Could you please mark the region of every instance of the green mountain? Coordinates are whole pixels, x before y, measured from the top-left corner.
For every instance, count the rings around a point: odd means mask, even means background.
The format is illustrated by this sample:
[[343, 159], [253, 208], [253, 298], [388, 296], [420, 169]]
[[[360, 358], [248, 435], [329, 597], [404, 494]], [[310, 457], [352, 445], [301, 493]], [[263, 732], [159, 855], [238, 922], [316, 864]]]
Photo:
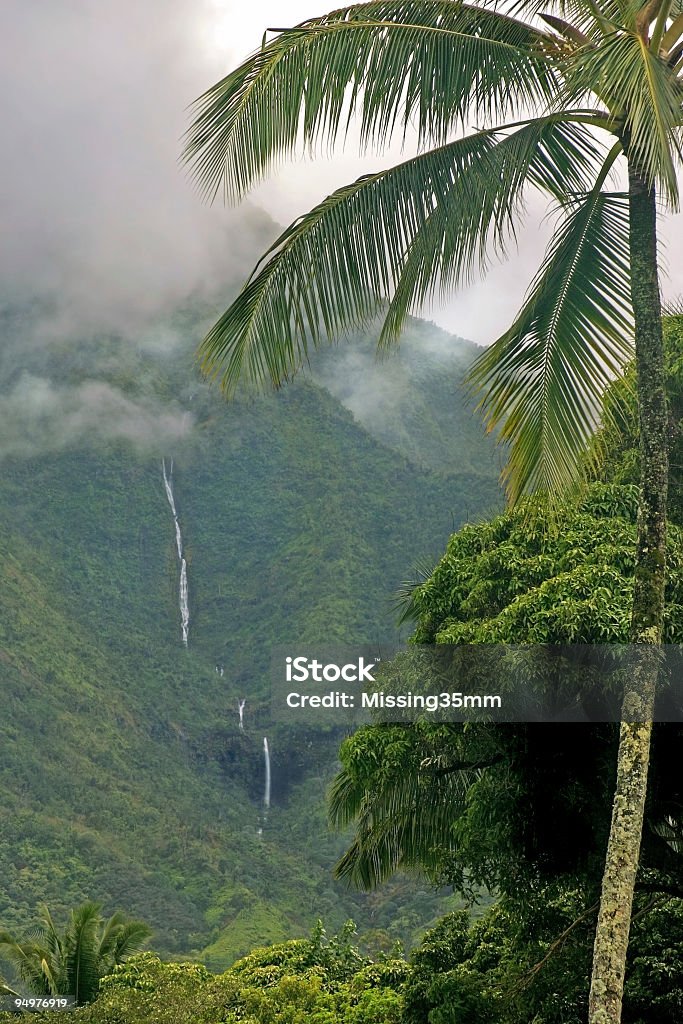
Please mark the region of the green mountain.
[[[155, 930], [154, 947], [165, 953], [200, 953], [217, 969], [254, 945], [303, 933], [321, 916], [332, 929], [353, 916], [371, 946], [398, 936], [407, 942], [444, 908], [444, 897], [402, 878], [372, 896], [349, 892], [332, 880], [330, 869], [345, 840], [326, 831], [324, 797], [341, 732], [270, 725], [268, 712], [270, 647], [275, 643], [370, 643], [395, 640], [393, 593], [418, 559], [439, 554], [453, 527], [500, 504], [494, 456], [449, 374], [472, 357], [472, 347], [456, 339], [447, 357], [440, 351], [447, 340], [416, 321], [411, 327], [421, 368], [395, 361], [389, 372], [402, 375], [399, 402], [393, 409], [364, 389], [365, 404], [356, 401], [349, 368], [331, 350], [313, 364], [312, 375], [273, 395], [227, 404], [195, 375], [191, 354], [205, 322], [196, 309], [178, 315], [151, 337], [95, 338], [49, 346], [22, 345], [39, 310], [3, 313], [0, 511], [0, 682], [0, 792], [5, 818], [0, 843], [0, 926], [23, 929], [42, 900], [58, 914], [89, 896], [148, 920]], [[175, 526], [164, 484], [161, 458], [172, 484], [188, 573], [189, 645], [182, 644]], [[272, 805], [265, 817], [263, 736], [268, 736], [272, 759]], [[375, 372], [369, 344], [360, 338], [354, 348], [359, 379]], [[242, 731], [236, 706], [246, 698]]]
[[499, 474], [502, 467], [500, 452], [483, 438], [481, 421], [474, 413], [474, 402], [467, 395], [463, 382], [466, 371], [480, 349], [473, 343], [443, 331], [435, 324], [413, 319], [409, 324], [399, 346], [381, 358], [377, 358], [375, 337], [380, 331], [351, 336], [346, 343], [316, 353], [313, 359], [314, 377], [347, 407], [372, 436], [391, 448], [399, 450], [417, 465], [442, 473], [488, 475], [492, 472]]

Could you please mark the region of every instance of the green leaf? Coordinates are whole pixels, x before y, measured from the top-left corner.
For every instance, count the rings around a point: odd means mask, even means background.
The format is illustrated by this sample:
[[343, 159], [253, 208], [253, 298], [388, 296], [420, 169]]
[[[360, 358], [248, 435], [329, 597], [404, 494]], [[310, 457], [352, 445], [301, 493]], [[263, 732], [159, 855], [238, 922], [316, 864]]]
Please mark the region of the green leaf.
[[283, 232], [233, 304], [211, 330], [200, 349], [205, 373], [220, 376], [225, 391], [232, 394], [241, 379], [259, 386], [267, 382], [277, 387], [307, 361], [310, 347], [367, 322], [380, 311], [399, 284], [381, 339], [382, 345], [395, 338], [408, 310], [430, 292], [436, 274], [451, 283], [468, 276], [474, 264], [487, 261], [487, 245], [504, 252], [506, 237], [513, 234], [525, 186], [532, 185], [552, 196], [563, 196], [565, 188], [580, 189], [593, 179], [599, 151], [584, 127], [553, 116], [520, 125], [510, 135], [481, 131], [341, 188]]
[[[571, 122], [572, 111], [563, 116], [557, 115], [532, 120], [506, 135], [498, 134], [496, 145], [480, 156], [470, 169], [453, 181], [453, 186], [425, 219], [410, 245], [385, 320], [379, 344], [382, 349], [397, 340], [409, 313], [418, 311], [424, 301], [432, 298], [438, 284], [442, 296], [457, 285], [470, 280], [475, 269], [485, 272], [495, 256], [507, 256], [507, 241], [516, 239], [517, 223], [523, 215], [525, 192], [529, 186], [560, 201], [573, 192], [585, 191], [594, 179], [601, 153], [599, 144], [583, 124]], [[581, 112], [572, 112], [579, 119]]]
[[448, 771], [449, 756], [429, 750], [416, 732], [391, 727], [367, 729], [353, 738], [342, 770], [334, 781], [329, 798], [330, 819], [334, 827], [343, 828], [355, 820], [355, 837], [350, 847], [336, 866], [335, 875], [362, 889], [372, 889], [398, 869], [421, 868], [433, 874], [443, 862], [444, 851], [453, 848], [452, 826], [456, 816], [464, 811], [467, 792], [470, 786], [482, 773], [477, 770]]
[[683, 86], [665, 60], [651, 50], [641, 36], [630, 32], [620, 32], [604, 36], [593, 47], [581, 49], [567, 65], [567, 90], [571, 102], [581, 102], [588, 94], [597, 95], [616, 117], [621, 117], [624, 123], [623, 134], [626, 152], [639, 168], [647, 181], [658, 185], [673, 210], [678, 206], [677, 168], [681, 158], [680, 128], [683, 123]]
[[631, 326], [627, 196], [595, 190], [569, 204], [567, 215], [547, 253], [543, 265], [513, 326], [476, 361], [469, 378], [474, 390], [483, 394], [480, 404], [490, 429], [500, 428], [500, 438], [509, 444], [509, 462], [506, 472], [508, 495], [515, 502], [523, 493], [539, 490], [557, 494], [582, 476], [582, 454], [596, 427], [600, 401], [609, 383], [633, 355], [633, 339]]
[[97, 952], [97, 934], [101, 921], [101, 903], [87, 902], [72, 912], [70, 925], [67, 931], [66, 954], [66, 966], [69, 989], [74, 995], [78, 1004], [90, 1001], [96, 993], [99, 983], [99, 966]]
[[416, 127], [419, 146], [442, 145], [457, 126], [483, 118], [502, 118], [518, 107], [549, 103], [558, 88], [558, 75], [542, 45], [551, 38], [545, 33], [495, 11], [447, 0], [379, 0], [347, 7], [283, 31], [198, 99], [196, 117], [188, 132], [184, 159], [193, 164], [195, 177], [208, 198], [223, 190], [230, 199], [244, 194], [280, 157], [291, 155], [299, 144], [311, 146], [334, 142], [355, 114], [360, 117], [362, 143], [383, 148], [395, 132]]

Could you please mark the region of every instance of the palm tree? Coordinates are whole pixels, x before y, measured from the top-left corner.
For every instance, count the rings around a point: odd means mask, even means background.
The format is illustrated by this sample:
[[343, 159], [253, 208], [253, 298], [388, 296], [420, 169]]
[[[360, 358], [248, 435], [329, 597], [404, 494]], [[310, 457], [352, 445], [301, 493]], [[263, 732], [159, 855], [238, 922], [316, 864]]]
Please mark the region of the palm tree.
[[4, 996], [8, 995], [13, 996], [17, 995], [16, 991], [10, 988], [0, 975], [0, 995]]
[[[487, 423], [508, 443], [507, 490], [511, 501], [534, 489], [556, 494], [581, 477], [583, 450], [594, 429], [601, 396], [610, 380], [635, 352], [641, 447], [641, 507], [631, 637], [645, 651], [624, 701], [615, 800], [594, 954], [590, 1024], [619, 1021], [634, 881], [639, 854], [666, 573], [667, 427], [657, 256], [657, 199], [676, 209], [683, 120], [683, 15], [680, 0], [512, 0], [505, 14], [494, 0], [472, 5], [453, 0], [371, 0], [280, 30], [244, 63], [199, 98], [185, 153], [207, 198], [238, 199], [284, 155], [339, 140], [354, 115], [359, 119], [361, 144], [382, 149], [396, 134], [415, 134], [417, 155], [337, 190], [286, 229], [258, 264], [240, 294], [207, 335], [200, 351], [204, 369], [230, 394], [239, 384], [280, 386], [306, 363], [311, 348], [381, 316], [379, 350], [396, 343], [406, 316], [441, 288], [455, 287], [513, 244], [530, 190], [544, 195], [557, 214], [557, 230], [514, 324], [477, 360], [470, 377]], [[629, 178], [626, 191], [618, 187], [619, 170]]]
[[119, 911], [105, 921], [101, 918], [101, 904], [88, 901], [72, 911], [68, 925], [62, 933], [58, 931], [47, 907], [41, 905], [39, 922], [29, 941], [19, 942], [7, 932], [0, 932], [0, 958], [11, 962], [20, 978], [35, 995], [73, 995], [77, 1004], [91, 1002], [97, 995], [101, 978], [110, 973], [113, 967], [144, 947], [152, 931], [141, 921], [129, 920]]

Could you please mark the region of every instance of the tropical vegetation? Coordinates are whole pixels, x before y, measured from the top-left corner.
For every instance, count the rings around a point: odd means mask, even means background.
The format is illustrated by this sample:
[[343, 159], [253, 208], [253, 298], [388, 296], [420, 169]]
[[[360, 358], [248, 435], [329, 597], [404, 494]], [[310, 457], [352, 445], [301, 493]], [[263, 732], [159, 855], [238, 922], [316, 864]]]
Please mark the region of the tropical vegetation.
[[[359, 731], [341, 746], [342, 768], [331, 790], [331, 821], [340, 827], [355, 822], [355, 839], [337, 866], [337, 873], [363, 889], [376, 886], [398, 868], [417, 868], [466, 892], [479, 884], [500, 896], [492, 921], [499, 915], [511, 940], [509, 968], [513, 974], [525, 959], [519, 952], [527, 943], [530, 958], [547, 941], [558, 973], [547, 992], [556, 991], [560, 977], [571, 978], [561, 1021], [585, 1020], [590, 946], [587, 929], [595, 924], [613, 791], [618, 730], [611, 724], [437, 725], [424, 720], [413, 727], [379, 724]], [[558, 507], [537, 496], [485, 523], [468, 525], [453, 535], [442, 559], [431, 575], [405, 592], [406, 615], [414, 620], [416, 644], [554, 645], [560, 653], [569, 645], [604, 645], [628, 643], [636, 558], [639, 456], [633, 396], [626, 378], [613, 386], [608, 397], [618, 422], [597, 436], [591, 463], [598, 477], [581, 496]], [[671, 913], [671, 936], [677, 933], [683, 889], [683, 795], [675, 770], [683, 735], [679, 722], [655, 725], [648, 798], [635, 894], [638, 922], [652, 911], [659, 920]], [[672, 518], [663, 638], [672, 645], [683, 642], [683, 537], [680, 526], [680, 438], [677, 431], [670, 473]], [[626, 977], [650, 978], [650, 1002], [641, 999], [640, 1013], [676, 1020], [678, 996], [663, 1010], [666, 974], [678, 970], [664, 953], [641, 945], [650, 927], [637, 926]], [[667, 321], [667, 386], [672, 412], [681, 420], [681, 360], [683, 320], [678, 316]], [[545, 986], [548, 962], [539, 955], [537, 968], [527, 960], [518, 1020], [525, 1021], [536, 983]], [[476, 928], [467, 938], [468, 958], [485, 976], [486, 929]], [[390, 687], [394, 670], [405, 679], [405, 665], [399, 660], [387, 668], [381, 686]], [[533, 1020], [554, 1020], [549, 1003]], [[488, 975], [500, 978], [501, 961], [494, 961]], [[571, 943], [565, 944], [564, 927], [571, 929]], [[657, 962], [663, 970], [655, 983]]]
[[[75, 1012], [69, 1019], [94, 1024], [143, 1024], [191, 1024], [269, 1024], [275, 1020], [296, 1024], [375, 1024], [400, 1024], [402, 1003], [400, 990], [409, 968], [397, 950], [373, 962], [357, 950], [353, 922], [349, 922], [335, 935], [328, 937], [319, 922], [309, 937], [254, 950], [221, 975], [211, 975], [202, 964], [190, 962], [165, 963], [149, 952], [132, 957], [102, 980], [100, 994], [91, 1005]], [[46, 1023], [64, 1019], [64, 1015], [47, 1013], [41, 1017]]]
[[[74, 1020], [98, 1024], [245, 1019], [254, 1022], [319, 1020], [323, 1024], [431, 1024], [456, 1019], [499, 1024], [582, 1024], [618, 737], [615, 726], [561, 727], [433, 728], [376, 727], [356, 733], [342, 747], [343, 770], [334, 792], [341, 817], [345, 790], [363, 805], [352, 846], [343, 859], [345, 877], [364, 886], [387, 876], [391, 861], [374, 877], [375, 866], [390, 853], [400, 869], [426, 865], [433, 880], [461, 890], [475, 914], [450, 913], [431, 929], [406, 961], [391, 948], [389, 924], [428, 900], [433, 917], [444, 910], [424, 883], [387, 888], [365, 910], [363, 937], [346, 928], [328, 940], [318, 928], [309, 939], [282, 943], [274, 912], [296, 898], [329, 913], [344, 890], [312, 889], [303, 871], [293, 876], [272, 839], [247, 841], [247, 818], [230, 817], [228, 829], [201, 842], [204, 818], [191, 818], [175, 861], [157, 850], [165, 820], [144, 827], [126, 802], [104, 810], [127, 837], [128, 856], [98, 876], [119, 887], [141, 907], [167, 907], [171, 920], [158, 919], [166, 958], [174, 931], [189, 928], [171, 887], [152, 891], [135, 870], [136, 836], [144, 836], [147, 858], [161, 874], [174, 865], [179, 892], [190, 892], [185, 864], [212, 896], [203, 906], [217, 939], [190, 963], [168, 963], [155, 952], [133, 956], [106, 976], [90, 1003], [74, 1012]], [[437, 567], [406, 595], [417, 639], [432, 642], [519, 637], [524, 629], [535, 640], [627, 639], [638, 500], [637, 420], [627, 381], [610, 390], [618, 428], [596, 439], [595, 480], [577, 500], [558, 508], [541, 499], [456, 531]], [[624, 1019], [632, 1024], [677, 1024], [683, 993], [681, 926], [680, 726], [657, 724], [624, 997]], [[84, 478], [66, 456], [33, 467], [37, 480], [21, 477], [25, 505], [16, 502], [15, 531], [29, 528], [27, 515], [41, 488], [61, 503], [72, 489], [72, 515], [89, 485], [91, 507], [105, 509], [92, 525], [92, 551], [112, 552], [105, 523], [119, 523], [123, 547], [132, 526], [111, 496], [112, 480], [125, 479], [138, 502], [155, 516], [159, 466], [131, 474], [130, 459], [110, 452], [90, 457]], [[49, 862], [47, 821], [9, 817], [2, 844], [5, 883], [15, 893], [49, 891], [50, 875], [66, 894], [87, 883], [88, 838], [99, 830], [79, 775], [80, 811], [89, 828], [75, 820]], [[28, 637], [28, 610], [18, 602], [27, 580], [49, 610], [50, 578], [42, 561], [15, 532], [13, 554], [17, 575], [2, 599], [16, 654], [36, 665], [39, 633], [55, 639], [50, 612]], [[194, 747], [147, 739], [128, 756], [138, 766], [143, 749], [157, 787], [171, 773], [161, 798], [181, 800], [180, 779], [197, 802], [215, 774], [205, 765], [198, 778], [175, 763], [207, 745], [208, 732], [192, 732]], [[666, 637], [677, 638], [682, 624], [678, 434], [671, 465], [671, 517]], [[312, 823], [322, 836], [324, 821], [300, 815], [297, 802], [310, 803], [313, 790], [304, 770], [290, 762], [289, 816], [271, 810], [289, 848], [310, 842]], [[215, 743], [236, 777], [220, 791], [221, 800], [242, 798], [248, 812], [259, 804], [236, 784], [245, 763], [259, 769], [236, 732]], [[683, 414], [680, 320], [669, 320], [667, 384], [672, 415]], [[328, 417], [332, 439], [340, 425], [331, 407], [306, 389], [310, 405], [294, 390], [289, 392], [321, 435]], [[102, 786], [114, 786], [104, 772], [116, 747], [93, 727], [87, 762]], [[104, 691], [98, 703], [99, 728], [127, 708], [127, 733], [150, 713], [129, 696], [110, 709]], [[20, 705], [8, 690], [12, 711], [5, 723], [6, 763], [21, 734]], [[189, 498], [206, 470], [201, 453], [178, 479], [178, 493]], [[152, 786], [128, 776], [116, 757], [117, 780], [154, 807]], [[52, 769], [51, 808], [68, 805], [67, 776]], [[110, 580], [92, 586], [93, 601], [124, 575], [115, 557], [109, 560]], [[76, 672], [76, 650], [65, 628], [61, 647], [69, 672]], [[275, 945], [253, 952], [222, 974], [214, 975], [239, 953], [265, 941]], [[69, 675], [57, 665], [50, 685], [64, 699]], [[142, 610], [141, 593], [154, 594], [132, 578], [127, 598]], [[235, 480], [240, 466], [234, 461], [215, 478], [220, 488]], [[308, 748], [309, 770], [322, 771], [327, 753]], [[19, 496], [18, 466], [12, 463], [3, 488]], [[72, 741], [64, 749], [73, 773], [83, 768]], [[125, 637], [111, 636], [110, 658], [125, 666], [117, 652]], [[292, 407], [286, 403], [282, 414], [266, 413], [283, 430]], [[167, 710], [173, 698], [170, 669], [163, 667]], [[37, 707], [30, 704], [27, 722], [44, 729]], [[237, 859], [240, 848], [254, 859], [250, 875]], [[270, 906], [253, 894], [271, 880]], [[56, 716], [50, 686], [36, 690]], [[124, 608], [114, 604], [109, 616], [125, 625]], [[11, 979], [6, 965], [7, 989], [23, 990], [21, 978]], [[230, 845], [230, 831], [241, 822], [239, 844]], [[343, 834], [324, 856], [344, 851]], [[206, 404], [216, 420], [231, 410]], [[175, 595], [160, 609], [171, 621]], [[263, 424], [267, 402], [250, 413]], [[221, 863], [206, 863], [211, 850], [221, 850]], [[173, 544], [161, 514], [157, 530]], [[68, 620], [86, 634], [87, 618]], [[37, 761], [32, 785], [47, 772]], [[493, 905], [481, 897], [486, 888], [497, 896]], [[383, 844], [372, 849], [374, 823]], [[54, 741], [44, 755], [62, 756]], [[225, 425], [226, 446], [236, 424]], [[9, 901], [2, 921], [17, 910]]]
[[[528, 491], [562, 492], [582, 475], [584, 449], [594, 430], [600, 401], [611, 379], [635, 351], [640, 427], [641, 467], [637, 550], [629, 640], [647, 646], [625, 696], [616, 788], [595, 949], [590, 1019], [595, 1024], [619, 1021], [632, 898], [641, 834], [666, 585], [668, 438], [657, 248], [657, 200], [676, 210], [683, 120], [683, 15], [677, 0], [519, 1], [503, 12], [495, 1], [469, 5], [456, 0], [370, 0], [280, 30], [246, 61], [200, 97], [185, 152], [206, 195], [240, 198], [277, 160], [302, 146], [334, 143], [356, 115], [363, 144], [382, 149], [392, 137], [414, 131], [418, 155], [339, 189], [287, 228], [262, 258], [240, 294], [207, 335], [202, 347], [203, 365], [231, 394], [239, 383], [280, 385], [305, 364], [311, 347], [382, 313], [379, 349], [396, 343], [407, 314], [440, 288], [455, 286], [513, 242], [529, 191], [540, 192], [554, 207], [557, 218], [553, 239], [516, 321], [479, 359], [470, 377], [488, 423], [509, 444], [508, 489], [512, 502]], [[614, 180], [619, 171], [629, 179], [626, 190]]]
[[41, 907], [39, 922], [33, 929], [29, 938], [18, 940], [6, 931], [0, 933], [0, 960], [9, 961], [29, 993], [41, 996], [71, 995], [77, 1005], [91, 1002], [98, 993], [101, 979], [143, 947], [151, 936], [151, 930], [143, 921], [128, 920], [123, 913], [117, 912], [105, 921], [101, 914], [101, 904], [90, 901], [72, 910], [67, 927], [59, 931], [47, 906]]
[[[93, 893], [110, 915], [118, 907], [150, 924], [159, 956], [197, 956], [213, 970], [221, 970], [256, 946], [305, 934], [321, 916], [332, 931], [354, 918], [364, 950], [388, 949], [397, 938], [409, 947], [440, 914], [461, 904], [410, 879], [398, 878], [370, 899], [333, 880], [330, 869], [343, 850], [344, 838], [328, 834], [324, 791], [334, 772], [341, 731], [270, 724], [268, 663], [273, 642], [354, 643], [364, 636], [386, 641], [396, 636], [392, 593], [420, 555], [435, 561], [454, 525], [501, 507], [493, 450], [442, 368], [466, 366], [478, 349], [415, 320], [410, 330], [411, 349], [385, 367], [392, 413], [377, 423], [378, 404], [367, 402], [355, 419], [341, 401], [354, 402], [351, 387], [336, 399], [316, 381], [330, 373], [334, 353], [321, 353], [315, 377], [281, 393], [227, 405], [193, 376], [193, 349], [212, 311], [202, 308], [172, 315], [135, 347], [119, 336], [81, 339], [45, 352], [22, 344], [42, 313], [27, 307], [2, 320], [0, 390], [11, 395], [18, 374], [50, 382], [55, 394], [67, 400], [93, 379], [101, 380], [136, 406], [160, 408], [180, 422], [183, 406], [192, 414], [186, 433], [162, 446], [92, 436], [55, 450], [59, 423], [44, 437], [42, 415], [20, 440], [34, 451], [4, 456], [0, 484], [0, 558], [4, 583], [0, 590], [0, 786], [4, 815], [0, 846], [0, 929], [22, 937], [35, 921], [37, 903], [46, 902], [58, 923]], [[185, 651], [180, 639], [175, 529], [163, 486], [161, 456], [174, 459], [173, 484], [188, 562], [191, 642]], [[261, 835], [264, 787], [263, 735], [270, 739], [273, 801]], [[365, 337], [354, 349], [364, 384], [373, 372], [373, 341]], [[158, 331], [175, 340], [173, 353], [149, 354]], [[462, 438], [454, 449], [439, 436], [440, 421]], [[246, 697], [243, 731], [239, 729], [238, 700]], [[7, 422], [0, 451], [15, 429]]]
[[[506, 1024], [581, 1024], [585, 1019], [585, 977], [589, 968], [594, 906], [586, 906], [582, 892], [550, 884], [536, 892], [527, 905], [503, 898], [484, 916], [473, 922], [467, 912], [450, 913], [440, 920], [406, 960], [398, 947], [372, 959], [361, 953], [351, 921], [329, 937], [319, 921], [310, 936], [253, 950], [221, 974], [211, 974], [201, 962], [165, 962], [152, 952], [137, 953], [102, 979], [96, 999], [69, 1014], [75, 1024], [271, 1024], [275, 1021], [292, 1024]], [[683, 991], [683, 918], [680, 901], [638, 895], [632, 937], [635, 959], [626, 981], [624, 1012], [629, 1024], [677, 1024]], [[46, 1012], [39, 1018], [46, 1024], [64, 1021], [63, 1013]], [[9, 1024], [17, 1016], [0, 1011], [1, 1024]]]

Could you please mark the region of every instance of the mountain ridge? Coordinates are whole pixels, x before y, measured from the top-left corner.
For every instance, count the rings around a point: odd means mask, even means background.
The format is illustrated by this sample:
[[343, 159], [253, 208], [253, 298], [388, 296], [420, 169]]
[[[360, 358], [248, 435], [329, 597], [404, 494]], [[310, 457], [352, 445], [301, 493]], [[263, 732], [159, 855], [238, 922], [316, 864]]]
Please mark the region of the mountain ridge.
[[[375, 437], [314, 380], [299, 381], [271, 397], [238, 400], [229, 406], [192, 375], [190, 314], [172, 323], [171, 331], [188, 337], [158, 360], [111, 339], [86, 340], [42, 361], [32, 351], [12, 366], [1, 387], [7, 391], [22, 370], [46, 380], [47, 417], [32, 420], [35, 444], [47, 431], [53, 393], [90, 423], [80, 384], [98, 378], [135, 408], [172, 409], [179, 432], [141, 448], [101, 430], [66, 443], [48, 436], [44, 453], [5, 455], [0, 491], [0, 516], [7, 527], [0, 540], [5, 583], [0, 594], [0, 672], [8, 715], [0, 725], [0, 792], [11, 821], [0, 843], [0, 924], [14, 931], [32, 920], [35, 903], [45, 899], [58, 915], [88, 895], [147, 919], [156, 930], [155, 947], [168, 954], [205, 954], [216, 969], [254, 945], [254, 920], [264, 942], [303, 933], [320, 916], [336, 928], [350, 915], [378, 942], [410, 938], [443, 907], [443, 896], [397, 882], [372, 902], [333, 883], [329, 868], [343, 848], [343, 837], [327, 835], [322, 797], [340, 737], [332, 731], [270, 730], [273, 764], [273, 801], [266, 828], [262, 820], [262, 739], [268, 720], [268, 651], [272, 642], [365, 642], [395, 634], [391, 594], [418, 556], [440, 551], [451, 529], [474, 509], [483, 513], [500, 501], [494, 472], [484, 462], [482, 472], [425, 469]], [[190, 649], [182, 648], [178, 607], [178, 564], [172, 515], [164, 492], [161, 456], [174, 457], [174, 490], [189, 571]], [[247, 697], [244, 733], [238, 729], [237, 699]], [[425, 386], [417, 404], [433, 404], [439, 391]], [[190, 408], [193, 421], [183, 433], [182, 418]]]

